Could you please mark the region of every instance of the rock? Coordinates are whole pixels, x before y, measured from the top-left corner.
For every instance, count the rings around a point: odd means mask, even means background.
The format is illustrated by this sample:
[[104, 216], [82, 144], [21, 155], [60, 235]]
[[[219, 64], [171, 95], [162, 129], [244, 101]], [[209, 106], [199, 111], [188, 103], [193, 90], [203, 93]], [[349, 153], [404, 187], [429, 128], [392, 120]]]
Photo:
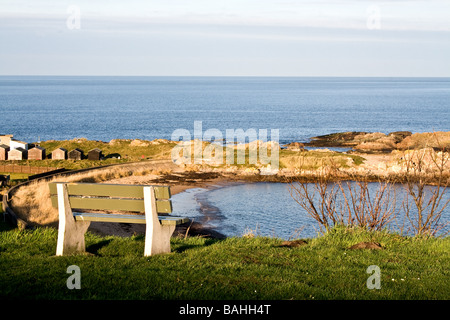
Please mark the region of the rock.
[[156, 145], [169, 143], [170, 141], [166, 139], [155, 139], [151, 141], [148, 143], [151, 145]]
[[354, 138], [358, 136], [368, 134], [367, 132], [344, 132], [340, 133], [336, 133], [330, 134], [314, 137], [312, 137], [310, 142], [304, 144], [308, 146], [323, 147], [344, 147], [356, 145], [355, 144]]
[[316, 152], [325, 152], [323, 153], [329, 152], [333, 152], [333, 151], [327, 148], [324, 148], [320, 149], [314, 149], [309, 151]]
[[79, 138], [75, 138], [69, 141], [72, 141], [76, 143], [83, 143], [88, 141], [88, 139], [83, 137]]
[[132, 141], [131, 140], [130, 146], [143, 147], [145, 147], [149, 145], [149, 143], [145, 141], [137, 139], [136, 139]]
[[352, 148], [356, 151], [366, 153], [381, 153], [390, 152], [396, 148], [396, 139], [394, 135], [388, 136], [381, 132], [378, 132], [355, 137], [355, 141], [358, 141], [358, 144]]
[[415, 149], [419, 149], [431, 147], [437, 151], [444, 151], [442, 150], [448, 151], [450, 148], [450, 132], [438, 132], [433, 132], [415, 133], [405, 138], [397, 144], [397, 148], [401, 150]]
[[378, 250], [382, 249], [381, 245], [379, 243], [371, 242], [361, 242], [359, 243], [354, 245], [349, 248], [350, 249], [373, 249]]
[[259, 149], [257, 148], [265, 148], [268, 150], [278, 150], [280, 149], [280, 145], [275, 141], [269, 141], [265, 142], [261, 140], [254, 140], [254, 141], [247, 143], [239, 143], [235, 145], [234, 146], [235, 149], [240, 150], [252, 150], [254, 151]]
[[305, 146], [303, 143], [297, 142], [292, 142], [292, 143], [285, 145], [286, 149], [292, 151], [303, 151]]
[[407, 137], [412, 135], [412, 132], [408, 131], [395, 131], [397, 132], [392, 132], [388, 134], [388, 136], [393, 137], [396, 144], [402, 141]]
[[113, 139], [111, 140], [110, 140], [109, 144], [112, 145], [121, 144], [119, 143], [123, 143], [127, 142], [125, 143], [132, 141], [129, 139]]
[[205, 238], [222, 239], [226, 239], [226, 236], [217, 231], [202, 224], [194, 221], [189, 224], [185, 224], [177, 226], [173, 235], [182, 238], [186, 238], [186, 236], [193, 237], [197, 237], [197, 236]]

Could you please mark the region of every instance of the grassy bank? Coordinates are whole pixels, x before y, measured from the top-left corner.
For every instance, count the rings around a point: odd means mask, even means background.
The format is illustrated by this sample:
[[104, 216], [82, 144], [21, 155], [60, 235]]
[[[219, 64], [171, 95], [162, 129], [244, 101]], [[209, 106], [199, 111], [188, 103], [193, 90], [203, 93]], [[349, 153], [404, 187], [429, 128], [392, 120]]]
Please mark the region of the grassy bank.
[[[54, 140], [40, 142], [40, 146], [46, 149], [47, 159], [41, 160], [28, 160], [14, 161], [13, 163], [20, 165], [64, 168], [74, 170], [94, 167], [106, 165], [117, 164], [152, 159], [170, 159], [170, 151], [176, 144], [169, 141], [157, 141], [131, 140], [119, 139], [108, 142], [89, 140], [83, 138], [78, 139], [56, 141]], [[69, 151], [77, 148], [83, 151], [85, 159], [76, 161], [72, 160], [51, 160], [51, 152], [58, 148], [63, 148]], [[102, 150], [104, 160], [87, 160], [87, 153], [94, 148], [98, 148]], [[12, 161], [0, 161], [0, 164], [10, 165]]]
[[[450, 299], [450, 238], [439, 239], [433, 238], [425, 239], [405, 237], [381, 232], [371, 233], [357, 229], [335, 229], [327, 235], [312, 239], [306, 239], [307, 244], [297, 247], [284, 247], [280, 239], [258, 237], [248, 238], [244, 237], [219, 240], [194, 237], [185, 239], [172, 238], [172, 253], [150, 257], [143, 257], [144, 239], [141, 235], [128, 238], [103, 237], [87, 234], [87, 247], [90, 254], [55, 258], [57, 231], [52, 228], [20, 231], [0, 223], [0, 298], [21, 299], [224, 299], [443, 299]], [[81, 290], [70, 290], [65, 286], [69, 275], [66, 268], [71, 265], [77, 265], [81, 272]], [[369, 276], [366, 270], [370, 265], [379, 265], [381, 272], [381, 289], [367, 289], [366, 282]], [[381, 244], [382, 250], [348, 249], [352, 245], [362, 241], [374, 241]]]
[[[55, 140], [44, 141], [39, 144], [46, 149], [47, 155], [47, 159], [41, 160], [30, 160], [14, 161], [15, 164], [30, 166], [37, 166], [63, 168], [74, 170], [113, 164], [117, 164], [151, 159], [156, 160], [170, 160], [172, 150], [176, 145], [174, 141], [160, 140], [149, 141], [143, 140], [132, 140], [118, 139], [108, 142], [88, 140], [83, 138], [78, 139], [66, 140], [59, 141]], [[354, 155], [349, 155], [337, 152], [330, 151], [314, 152], [297, 152], [282, 149], [279, 154], [280, 164], [280, 168], [295, 169], [301, 166], [305, 169], [309, 169], [314, 170], [321, 166], [332, 163], [340, 167], [346, 168], [350, 166], [359, 165], [364, 162], [364, 158]], [[69, 151], [78, 148], [84, 152], [84, 159], [76, 161], [72, 160], [51, 160], [51, 152], [58, 148], [63, 148]], [[235, 150], [233, 166], [241, 169], [258, 167], [259, 165], [249, 164], [249, 150], [247, 146], [245, 153], [245, 163], [238, 165], [237, 153], [239, 152]], [[88, 151], [97, 148], [102, 150], [104, 160], [87, 160]], [[215, 167], [222, 168], [231, 166], [226, 164], [226, 152], [227, 148], [223, 148], [223, 158], [222, 165], [215, 165]], [[12, 161], [0, 161], [0, 164], [10, 165]], [[211, 144], [204, 142], [202, 145], [203, 150]], [[195, 153], [192, 148], [192, 155]]]

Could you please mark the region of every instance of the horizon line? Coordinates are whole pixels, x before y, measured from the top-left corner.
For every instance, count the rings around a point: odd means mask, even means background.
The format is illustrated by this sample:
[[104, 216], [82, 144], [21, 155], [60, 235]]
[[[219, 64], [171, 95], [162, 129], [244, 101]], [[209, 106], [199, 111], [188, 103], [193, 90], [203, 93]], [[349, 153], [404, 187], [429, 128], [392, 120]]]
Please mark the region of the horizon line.
[[19, 74], [0, 74], [0, 77], [167, 77], [165, 78], [174, 77], [183, 77], [212, 78], [216, 77], [224, 78], [228, 77], [229, 78], [450, 78], [450, 75], [446, 76], [335, 76], [337, 75], [320, 76], [284, 75], [218, 75], [100, 75], [102, 74], [94, 75], [62, 75], [54, 74], [56, 75], [48, 74], [29, 74], [25, 75]]

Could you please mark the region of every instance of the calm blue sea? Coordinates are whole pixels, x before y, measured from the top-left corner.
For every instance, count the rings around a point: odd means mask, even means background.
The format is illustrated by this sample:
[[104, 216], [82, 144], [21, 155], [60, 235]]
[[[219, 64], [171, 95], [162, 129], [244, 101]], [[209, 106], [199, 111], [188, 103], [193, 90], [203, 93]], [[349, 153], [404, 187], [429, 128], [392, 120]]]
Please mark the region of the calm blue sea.
[[450, 78], [281, 78], [259, 77], [110, 77], [0, 76], [0, 134], [14, 134], [15, 138], [29, 142], [57, 139], [72, 139], [78, 137], [106, 141], [117, 138], [140, 139], [170, 138], [175, 129], [188, 129], [193, 135], [194, 121], [202, 121], [203, 129], [217, 128], [225, 135], [225, 129], [270, 129], [280, 129], [280, 143], [304, 141], [313, 136], [344, 131], [377, 131], [386, 133], [402, 130], [417, 132], [450, 130]]

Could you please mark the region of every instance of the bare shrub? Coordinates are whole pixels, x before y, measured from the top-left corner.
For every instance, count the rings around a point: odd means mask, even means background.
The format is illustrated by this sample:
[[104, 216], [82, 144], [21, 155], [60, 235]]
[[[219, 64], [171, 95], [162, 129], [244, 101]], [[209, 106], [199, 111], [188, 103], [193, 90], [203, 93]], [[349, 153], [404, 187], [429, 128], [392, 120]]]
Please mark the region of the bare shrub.
[[[331, 167], [324, 169], [309, 183], [306, 178], [301, 181], [290, 182], [290, 193], [292, 197], [323, 229], [328, 230], [335, 225], [358, 226], [373, 230], [381, 230], [397, 217], [397, 194], [394, 181], [401, 182], [406, 192], [401, 206], [405, 214], [405, 219], [410, 225], [414, 235], [423, 236], [434, 236], [449, 224], [441, 221], [450, 200], [445, 197], [448, 188], [450, 179], [450, 155], [446, 148], [447, 140], [442, 145], [439, 140], [441, 136], [434, 133], [434, 141], [429, 141], [430, 147], [404, 151], [401, 160], [402, 169], [397, 175], [389, 177], [387, 181], [380, 182], [375, 193], [367, 181], [359, 181], [355, 176], [346, 178], [354, 181], [344, 181], [343, 172]], [[359, 180], [367, 179], [371, 177], [359, 177]]]
[[388, 223], [392, 221], [395, 217], [396, 209], [396, 193], [392, 183], [388, 182], [379, 182], [379, 186], [374, 195], [372, 195], [367, 181], [345, 182], [338, 181], [337, 184], [341, 192], [343, 199], [343, 210], [348, 217], [348, 225], [355, 226], [364, 227], [370, 230], [375, 230], [379, 231], [386, 227]]
[[336, 186], [328, 181], [326, 177], [319, 177], [314, 183], [300, 182], [291, 182], [289, 190], [292, 197], [309, 215], [319, 223], [321, 229], [324, 228], [328, 231], [332, 226], [340, 223], [339, 218], [337, 215], [337, 208], [336, 204], [337, 190]]
[[372, 230], [382, 230], [395, 216], [396, 205], [395, 197], [395, 190], [392, 183], [388, 182], [379, 182], [379, 187], [373, 196], [371, 192], [367, 181], [358, 181], [354, 182], [348, 181], [344, 182], [336, 178], [337, 171], [331, 168], [322, 172], [313, 182], [297, 181], [289, 183], [291, 196], [307, 213], [310, 216], [318, 222], [322, 231], [328, 231], [333, 227], [338, 225], [363, 227]]
[[[404, 163], [406, 171], [405, 178], [405, 187], [407, 195], [403, 205], [405, 215], [410, 223], [415, 235], [434, 236], [449, 223], [441, 223], [442, 216], [450, 201], [444, 199], [449, 183], [448, 167], [450, 155], [443, 147], [442, 151], [436, 152], [431, 148], [410, 151], [404, 155]], [[439, 146], [439, 140], [435, 143]], [[437, 136], [435, 135], [436, 140], [438, 140]]]

